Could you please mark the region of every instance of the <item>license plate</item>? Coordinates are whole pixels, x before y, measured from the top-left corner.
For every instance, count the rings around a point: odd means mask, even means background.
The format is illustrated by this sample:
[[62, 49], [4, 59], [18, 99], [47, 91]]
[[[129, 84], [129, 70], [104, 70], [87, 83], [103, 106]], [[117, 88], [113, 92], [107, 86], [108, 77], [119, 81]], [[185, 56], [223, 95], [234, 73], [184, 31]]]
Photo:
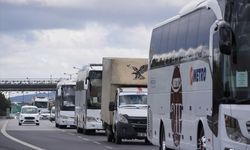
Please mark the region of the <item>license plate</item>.
[[137, 135], [140, 137], [146, 137], [148, 135], [145, 133], [138, 133]]

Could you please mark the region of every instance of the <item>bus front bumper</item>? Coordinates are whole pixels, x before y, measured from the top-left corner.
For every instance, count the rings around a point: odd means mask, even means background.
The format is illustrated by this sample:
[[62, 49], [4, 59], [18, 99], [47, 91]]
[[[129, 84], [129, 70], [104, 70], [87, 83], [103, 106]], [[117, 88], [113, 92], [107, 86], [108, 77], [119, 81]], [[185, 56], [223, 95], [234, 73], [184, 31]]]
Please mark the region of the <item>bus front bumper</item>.
[[92, 129], [99, 130], [103, 130], [104, 129], [103, 126], [102, 122], [87, 122], [86, 125], [86, 129]]

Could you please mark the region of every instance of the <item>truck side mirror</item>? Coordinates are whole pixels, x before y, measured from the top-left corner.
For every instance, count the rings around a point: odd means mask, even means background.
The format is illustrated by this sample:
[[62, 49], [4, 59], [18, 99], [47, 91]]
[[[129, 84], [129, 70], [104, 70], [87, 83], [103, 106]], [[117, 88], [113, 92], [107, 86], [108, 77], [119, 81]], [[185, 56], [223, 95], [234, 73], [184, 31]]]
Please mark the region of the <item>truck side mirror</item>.
[[219, 43], [220, 51], [222, 54], [229, 55], [231, 54], [233, 46], [233, 33], [231, 29], [231, 28], [228, 23], [224, 22], [221, 22], [219, 25], [219, 34], [220, 38]]
[[116, 108], [115, 102], [110, 102], [109, 105], [109, 111], [113, 111], [117, 109]]

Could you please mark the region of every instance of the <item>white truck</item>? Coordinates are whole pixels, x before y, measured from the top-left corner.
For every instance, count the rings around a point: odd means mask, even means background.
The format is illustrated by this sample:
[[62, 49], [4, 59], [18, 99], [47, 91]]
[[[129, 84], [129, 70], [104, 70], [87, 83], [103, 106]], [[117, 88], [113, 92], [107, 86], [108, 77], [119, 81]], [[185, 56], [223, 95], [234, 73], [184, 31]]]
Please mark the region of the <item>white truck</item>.
[[49, 117], [49, 111], [48, 107], [49, 101], [48, 97], [42, 97], [36, 96], [32, 98], [32, 104], [33, 106], [37, 106], [40, 116], [40, 119], [48, 119]]
[[101, 112], [101, 116], [103, 123], [104, 129], [106, 130], [107, 138], [108, 142], [114, 142], [119, 145], [122, 141], [122, 139], [145, 139], [145, 142], [148, 142], [146, 135], [147, 121], [147, 88], [146, 90], [147, 82], [147, 59], [127, 58], [103, 58], [103, 69], [102, 88], [102, 95]]

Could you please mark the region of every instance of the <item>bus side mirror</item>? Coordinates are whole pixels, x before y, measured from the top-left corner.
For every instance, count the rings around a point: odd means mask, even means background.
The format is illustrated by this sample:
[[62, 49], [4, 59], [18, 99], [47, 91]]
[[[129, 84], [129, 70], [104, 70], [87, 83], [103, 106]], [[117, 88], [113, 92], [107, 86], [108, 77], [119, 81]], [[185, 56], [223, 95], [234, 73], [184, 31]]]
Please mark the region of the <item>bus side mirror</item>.
[[220, 52], [223, 54], [227, 55], [231, 55], [232, 50], [233, 46], [233, 33], [230, 26], [228, 26], [230, 25], [224, 22], [222, 22], [221, 24], [220, 22], [219, 29], [219, 34], [220, 38], [219, 42]]
[[117, 109], [116, 108], [115, 102], [110, 102], [109, 105], [109, 111], [113, 111]]
[[87, 77], [84, 82], [84, 89], [87, 90], [88, 89], [89, 77]]

